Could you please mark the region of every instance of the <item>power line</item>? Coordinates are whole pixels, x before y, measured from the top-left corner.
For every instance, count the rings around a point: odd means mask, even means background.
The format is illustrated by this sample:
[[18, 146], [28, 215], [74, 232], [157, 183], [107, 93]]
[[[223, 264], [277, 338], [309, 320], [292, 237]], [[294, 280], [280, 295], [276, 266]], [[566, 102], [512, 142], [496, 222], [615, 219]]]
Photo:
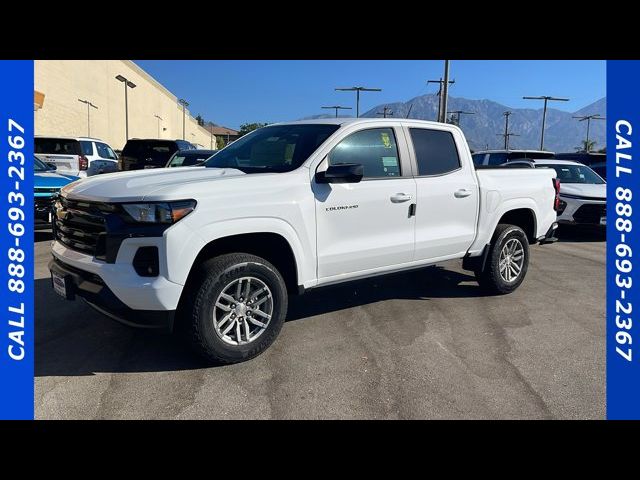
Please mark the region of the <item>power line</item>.
[[544, 134], [546, 118], [547, 106], [548, 101], [569, 101], [569, 98], [563, 98], [547, 96], [523, 96], [522, 99], [539, 100], [544, 100], [543, 116], [542, 121], [541, 135], [540, 150], [544, 150]]
[[587, 153], [589, 153], [590, 147], [589, 141], [590, 125], [590, 120], [606, 120], [606, 117], [602, 117], [598, 114], [591, 114], [593, 115], [579, 116], [573, 116], [572, 118], [579, 119], [579, 123], [580, 122], [587, 120], [587, 127], [586, 138], [585, 149]]
[[360, 92], [365, 91], [372, 91], [379, 92], [383, 90], [379, 88], [371, 88], [359, 86], [355, 86], [353, 87], [335, 88], [336, 91], [356, 91], [356, 118], [359, 118], [359, 110], [360, 96]]
[[347, 107], [336, 105], [332, 106], [323, 106], [320, 108], [325, 109], [335, 109], [335, 118], [338, 118], [338, 110], [344, 109], [345, 110], [350, 110], [353, 108], [351, 107]]

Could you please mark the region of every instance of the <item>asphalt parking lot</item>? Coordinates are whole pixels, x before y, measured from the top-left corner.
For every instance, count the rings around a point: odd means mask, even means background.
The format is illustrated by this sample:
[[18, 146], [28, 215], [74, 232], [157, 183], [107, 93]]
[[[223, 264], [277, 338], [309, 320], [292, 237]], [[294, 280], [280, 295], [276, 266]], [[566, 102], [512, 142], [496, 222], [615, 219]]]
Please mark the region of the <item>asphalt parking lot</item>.
[[376, 278], [315, 291], [291, 301], [287, 323], [273, 346], [256, 359], [243, 364], [221, 367], [204, 367], [185, 347], [168, 335], [130, 329], [100, 315], [79, 300], [68, 303], [51, 290], [48, 269], [50, 234], [36, 233], [36, 317], [35, 412], [40, 419], [320, 419], [329, 418], [352, 419], [548, 419], [597, 419], [605, 417], [605, 240], [600, 232], [581, 229], [561, 230], [561, 241], [553, 245], [533, 247], [528, 275], [523, 285], [513, 294], [499, 297], [484, 296], [471, 276], [455, 261], [413, 272]]

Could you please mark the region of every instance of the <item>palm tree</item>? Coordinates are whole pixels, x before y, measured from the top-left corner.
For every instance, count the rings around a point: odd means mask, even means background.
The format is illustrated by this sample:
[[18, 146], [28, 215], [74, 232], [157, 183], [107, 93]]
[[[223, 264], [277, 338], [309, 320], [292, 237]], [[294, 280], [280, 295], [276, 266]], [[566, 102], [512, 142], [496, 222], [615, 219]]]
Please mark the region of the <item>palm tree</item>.
[[591, 152], [594, 147], [597, 143], [595, 140], [583, 140], [580, 146], [576, 147], [576, 151], [579, 152], [584, 152], [588, 153]]

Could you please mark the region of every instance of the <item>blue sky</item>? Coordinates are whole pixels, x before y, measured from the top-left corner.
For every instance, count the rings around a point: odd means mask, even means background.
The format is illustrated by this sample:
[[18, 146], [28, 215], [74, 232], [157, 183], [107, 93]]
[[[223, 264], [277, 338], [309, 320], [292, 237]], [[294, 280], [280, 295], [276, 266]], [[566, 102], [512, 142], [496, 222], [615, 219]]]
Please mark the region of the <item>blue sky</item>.
[[[405, 101], [416, 96], [436, 91], [436, 85], [426, 85], [426, 80], [439, 78], [442, 74], [443, 61], [407, 61], [385, 60], [359, 61], [279, 60], [205, 61], [147, 60], [135, 62], [178, 96], [189, 100], [192, 115], [200, 114], [207, 120], [233, 128], [248, 122], [271, 122], [293, 120], [316, 114], [329, 112], [319, 109], [323, 105], [342, 105], [355, 107], [355, 95], [351, 92], [335, 92], [334, 87], [359, 85], [382, 88], [382, 92], [362, 93], [361, 112], [366, 111], [377, 104]], [[539, 108], [540, 102], [522, 100], [522, 96], [550, 95], [570, 98], [571, 102], [556, 102], [552, 107], [574, 112], [606, 95], [606, 65], [604, 61], [511, 61], [453, 60], [451, 64], [451, 75], [456, 81], [449, 95], [474, 99], [489, 99], [513, 108]]]

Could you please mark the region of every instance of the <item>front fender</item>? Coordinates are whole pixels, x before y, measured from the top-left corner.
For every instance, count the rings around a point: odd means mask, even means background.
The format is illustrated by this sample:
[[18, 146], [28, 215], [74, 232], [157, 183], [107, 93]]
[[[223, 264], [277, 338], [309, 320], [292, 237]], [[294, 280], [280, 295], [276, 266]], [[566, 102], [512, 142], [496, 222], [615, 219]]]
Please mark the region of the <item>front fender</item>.
[[184, 250], [178, 259], [167, 259], [171, 263], [168, 270], [172, 273], [171, 280], [184, 285], [196, 259], [204, 247], [213, 241], [227, 237], [236, 235], [256, 233], [270, 233], [279, 235], [287, 241], [293, 253], [296, 263], [298, 283], [309, 287], [315, 279], [315, 257], [313, 247], [298, 235], [294, 228], [285, 220], [273, 217], [252, 217], [233, 219], [212, 223], [200, 227], [194, 234], [199, 238], [200, 248], [193, 248], [186, 251]]

